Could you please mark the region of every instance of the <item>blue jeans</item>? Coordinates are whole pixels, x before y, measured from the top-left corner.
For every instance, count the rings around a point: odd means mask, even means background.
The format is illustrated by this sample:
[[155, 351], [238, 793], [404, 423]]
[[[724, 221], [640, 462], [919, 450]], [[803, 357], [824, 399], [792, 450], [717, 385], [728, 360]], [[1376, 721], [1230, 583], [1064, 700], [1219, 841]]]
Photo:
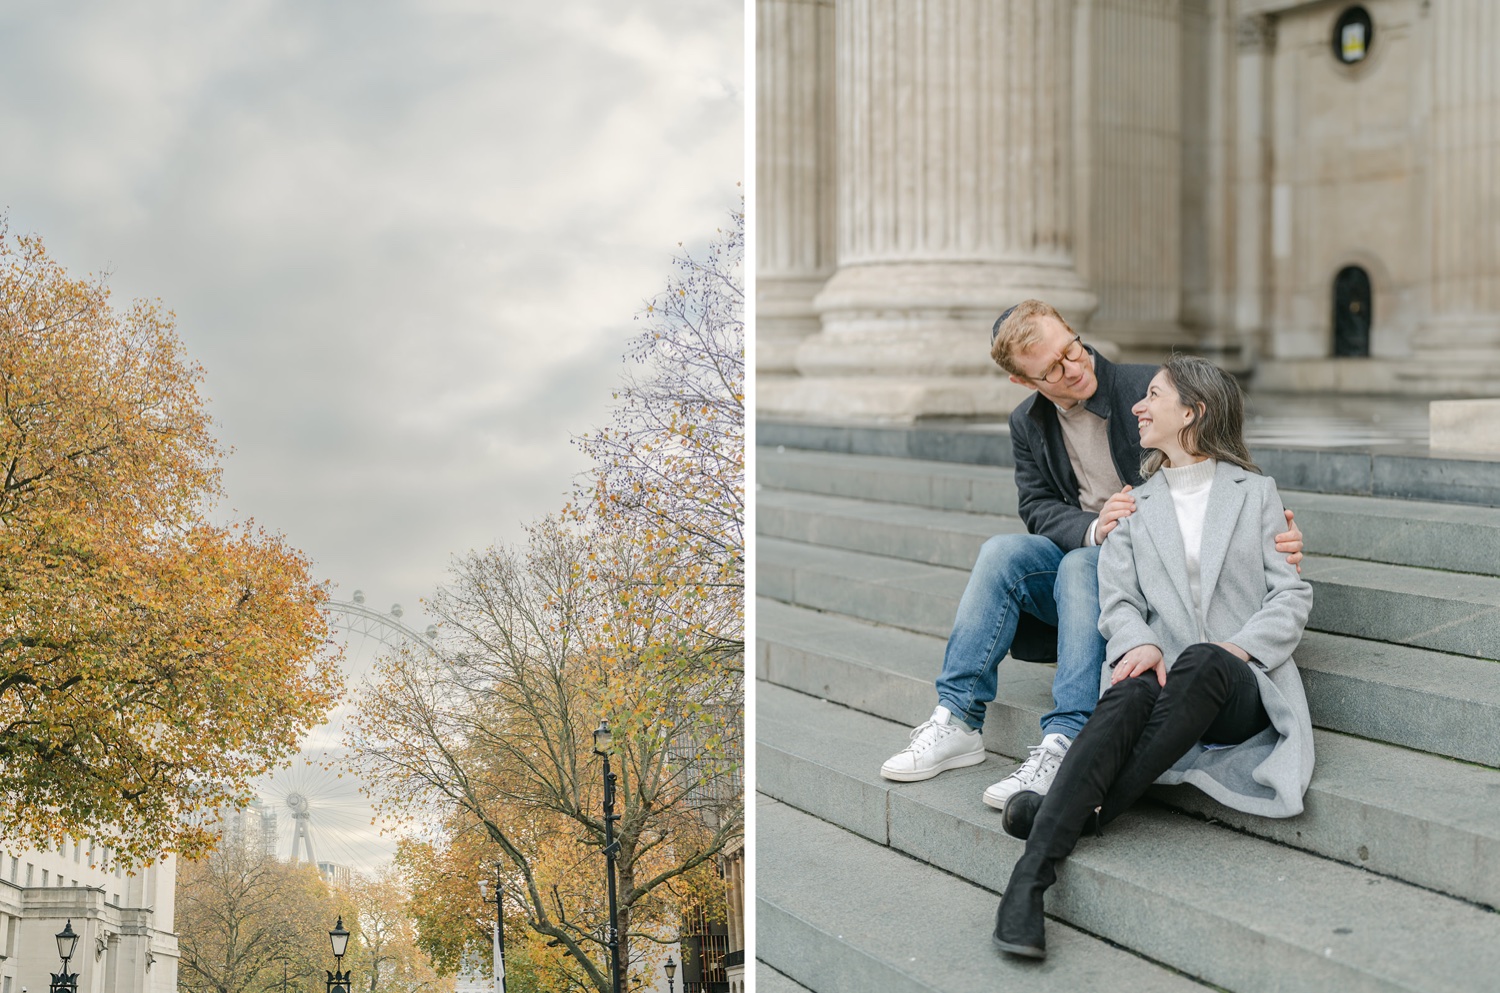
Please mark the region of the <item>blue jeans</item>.
[[998, 666], [1010, 649], [1022, 611], [1058, 627], [1057, 670], [1052, 684], [1054, 708], [1041, 718], [1042, 732], [1076, 737], [1098, 702], [1105, 643], [1097, 628], [1100, 613], [1097, 572], [1099, 547], [1086, 547], [1065, 553], [1049, 539], [1034, 534], [993, 536], [982, 547], [960, 603], [936, 686], [940, 703], [977, 731], [983, 726], [987, 704], [996, 696]]

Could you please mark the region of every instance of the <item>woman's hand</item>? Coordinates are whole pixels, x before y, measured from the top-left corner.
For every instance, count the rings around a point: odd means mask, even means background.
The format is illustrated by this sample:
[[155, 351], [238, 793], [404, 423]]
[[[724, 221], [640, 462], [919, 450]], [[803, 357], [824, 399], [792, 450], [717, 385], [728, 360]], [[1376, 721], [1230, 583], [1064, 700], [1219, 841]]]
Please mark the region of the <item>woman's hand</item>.
[[1167, 672], [1162, 653], [1158, 646], [1148, 644], [1135, 647], [1126, 652], [1114, 666], [1111, 677], [1111, 686], [1123, 680], [1155, 670], [1159, 685], [1165, 686]]
[[1229, 642], [1214, 642], [1213, 644], [1227, 651], [1242, 661], [1249, 662], [1250, 658], [1249, 653], [1239, 646]]

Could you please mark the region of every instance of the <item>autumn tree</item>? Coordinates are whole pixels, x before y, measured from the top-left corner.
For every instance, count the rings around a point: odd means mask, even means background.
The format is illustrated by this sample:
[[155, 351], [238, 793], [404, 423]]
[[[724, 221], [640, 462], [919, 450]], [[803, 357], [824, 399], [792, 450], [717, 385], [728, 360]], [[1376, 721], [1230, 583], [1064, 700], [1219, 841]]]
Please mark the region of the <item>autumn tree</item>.
[[[428, 605], [444, 633], [440, 652], [412, 649], [381, 662], [377, 686], [363, 698], [352, 743], [389, 812], [425, 819], [439, 810], [447, 836], [427, 843], [434, 868], [468, 864], [460, 899], [447, 901], [449, 923], [468, 922], [452, 933], [449, 960], [477, 936], [474, 922], [485, 920], [473, 883], [480, 864], [501, 861], [530, 959], [555, 989], [610, 989], [606, 950], [601, 761], [593, 753], [592, 731], [606, 714], [616, 727], [612, 764], [618, 776], [616, 841], [622, 962], [632, 964], [631, 944], [675, 941], [681, 900], [717, 885], [714, 859], [742, 829], [737, 711], [719, 704], [733, 697], [733, 676], [696, 664], [672, 613], [645, 596], [635, 600], [628, 628], [609, 612], [620, 592], [591, 567], [599, 546], [552, 520], [533, 527], [525, 554], [498, 549], [465, 557]], [[608, 553], [626, 560], [629, 550], [615, 547]]]
[[212, 854], [179, 864], [175, 914], [180, 954], [177, 982], [181, 993], [262, 993], [281, 989], [284, 975], [290, 978], [289, 986], [305, 993], [316, 993], [329, 962], [328, 933], [340, 909], [313, 866], [280, 861], [253, 839], [240, 835], [227, 838]]
[[743, 213], [736, 213], [701, 255], [685, 253], [674, 259], [674, 276], [637, 317], [645, 326], [630, 342], [625, 356], [628, 366], [615, 398], [611, 424], [577, 441], [595, 464], [571, 509], [575, 518], [596, 529], [625, 532], [652, 554], [632, 556], [631, 565], [648, 570], [638, 575], [620, 573], [638, 586], [652, 584], [715, 661], [732, 664], [743, 657], [744, 571], [744, 422], [745, 418]]
[[647, 304], [644, 330], [632, 340], [612, 425], [580, 441], [596, 466], [565, 513], [531, 527], [525, 549], [494, 548], [457, 559], [448, 582], [426, 603], [442, 631], [435, 648], [413, 647], [385, 659], [360, 703], [350, 743], [388, 811], [443, 828], [405, 847], [406, 866], [422, 878], [419, 913], [426, 947], [450, 964], [485, 933], [474, 880], [481, 864], [501, 863], [527, 962], [547, 990], [610, 990], [600, 758], [593, 754], [592, 730], [606, 717], [615, 731], [610, 761], [618, 778], [616, 839], [621, 962], [637, 978], [655, 969], [655, 947], [677, 940], [683, 910], [719, 890], [715, 859], [742, 831], [744, 442], [742, 214], [701, 259], [684, 254], [666, 290]]
[[301, 553], [250, 524], [219, 526], [207, 516], [220, 493], [219, 447], [200, 393], [205, 373], [185, 357], [170, 312], [142, 300], [116, 311], [103, 282], [74, 278], [48, 256], [37, 237], [12, 237], [0, 227], [0, 834], [43, 847], [63, 832], [100, 839], [124, 862], [147, 862], [165, 850], [201, 855], [212, 838], [196, 813], [248, 801], [250, 781], [289, 754], [332, 701], [308, 670], [327, 633], [318, 608], [325, 598]]
[[370, 876], [356, 874], [339, 895], [348, 926], [353, 933], [345, 964], [351, 975], [352, 989], [364, 993], [412, 993], [416, 990], [450, 985], [440, 980], [428, 956], [420, 949], [417, 921], [411, 912], [411, 896], [402, 878], [393, 866], [388, 866]]

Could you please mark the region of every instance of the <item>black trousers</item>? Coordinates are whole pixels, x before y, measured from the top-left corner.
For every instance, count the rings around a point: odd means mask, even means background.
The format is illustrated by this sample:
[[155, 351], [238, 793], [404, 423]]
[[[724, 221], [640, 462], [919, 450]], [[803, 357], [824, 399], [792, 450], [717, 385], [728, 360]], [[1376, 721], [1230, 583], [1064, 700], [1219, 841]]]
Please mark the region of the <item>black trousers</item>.
[[1139, 799], [1153, 782], [1196, 743], [1239, 744], [1270, 726], [1251, 665], [1214, 644], [1200, 643], [1185, 649], [1169, 670], [1165, 686], [1159, 684], [1154, 672], [1126, 679], [1106, 692], [1068, 751], [1033, 823], [1023, 862], [1056, 862], [1071, 852], [1095, 808], [1100, 809], [1100, 824], [1111, 822]]

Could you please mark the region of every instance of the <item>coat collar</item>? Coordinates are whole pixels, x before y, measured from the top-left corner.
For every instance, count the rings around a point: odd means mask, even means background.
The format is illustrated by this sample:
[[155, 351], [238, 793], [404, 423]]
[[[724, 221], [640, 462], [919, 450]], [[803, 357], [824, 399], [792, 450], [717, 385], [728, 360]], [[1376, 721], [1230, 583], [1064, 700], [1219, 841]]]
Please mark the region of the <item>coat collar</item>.
[[[1202, 607], [1204, 616], [1228, 552], [1231, 537], [1245, 499], [1245, 488], [1241, 485], [1248, 477], [1248, 471], [1231, 463], [1222, 461], [1217, 464], [1206, 510], [1199, 558]], [[1169, 488], [1163, 473], [1157, 472], [1135, 491], [1142, 523], [1185, 607], [1192, 614], [1194, 607], [1187, 578], [1185, 548]]]
[[1232, 463], [1220, 461], [1217, 466], [1205, 516], [1200, 554], [1200, 587], [1206, 617], [1208, 603], [1226, 558], [1233, 531], [1246, 497], [1246, 489], [1242, 484], [1248, 477], [1248, 471]]
[[1187, 578], [1185, 549], [1168, 485], [1163, 474], [1159, 470], [1135, 491], [1137, 506], [1135, 513], [1144, 529], [1148, 540], [1154, 547], [1170, 580], [1189, 616], [1193, 614], [1193, 603]]
[[1085, 346], [1094, 357], [1094, 371], [1097, 383], [1096, 391], [1084, 403], [1085, 409], [1106, 420], [1110, 419], [1111, 409], [1110, 401], [1114, 394], [1115, 384], [1115, 373], [1113, 364], [1091, 347]]

